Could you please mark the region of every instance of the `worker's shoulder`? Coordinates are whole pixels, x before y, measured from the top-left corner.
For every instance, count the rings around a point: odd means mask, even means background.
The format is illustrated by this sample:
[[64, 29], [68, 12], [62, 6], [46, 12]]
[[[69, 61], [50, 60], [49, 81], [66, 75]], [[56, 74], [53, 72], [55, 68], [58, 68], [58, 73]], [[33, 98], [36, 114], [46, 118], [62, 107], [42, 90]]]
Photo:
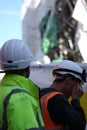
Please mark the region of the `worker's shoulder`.
[[43, 88], [45, 89], [41, 89], [40, 93], [40, 97], [45, 96], [45, 95], [48, 96], [52, 95], [52, 97], [56, 96], [57, 95], [62, 95], [64, 94], [60, 92], [53, 88]]
[[[8, 87], [1, 87], [0, 90], [0, 102], [4, 103], [5, 102], [11, 102], [9, 101], [13, 102], [19, 99], [21, 100], [22, 99], [29, 96], [30, 95], [28, 91], [24, 89], [20, 88]], [[26, 96], [25, 97], [25, 95], [26, 95]]]

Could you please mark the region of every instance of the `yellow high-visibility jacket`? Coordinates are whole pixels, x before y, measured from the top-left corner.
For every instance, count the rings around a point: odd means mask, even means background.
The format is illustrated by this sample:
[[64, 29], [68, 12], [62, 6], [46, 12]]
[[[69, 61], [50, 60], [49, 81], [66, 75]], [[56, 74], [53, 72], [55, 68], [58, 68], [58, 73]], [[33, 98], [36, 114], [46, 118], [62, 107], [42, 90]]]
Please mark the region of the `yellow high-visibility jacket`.
[[41, 112], [39, 98], [39, 89], [31, 80], [19, 75], [13, 74], [6, 74], [2, 80], [0, 84], [0, 128], [1, 128], [0, 130], [3, 130], [3, 110], [4, 112], [3, 103], [5, 98], [8, 94], [9, 93], [14, 89], [21, 89], [29, 92], [29, 94], [25, 92], [19, 92], [12, 94], [8, 102], [6, 110], [7, 110], [7, 119], [8, 129], [6, 130], [44, 130], [44, 125]]

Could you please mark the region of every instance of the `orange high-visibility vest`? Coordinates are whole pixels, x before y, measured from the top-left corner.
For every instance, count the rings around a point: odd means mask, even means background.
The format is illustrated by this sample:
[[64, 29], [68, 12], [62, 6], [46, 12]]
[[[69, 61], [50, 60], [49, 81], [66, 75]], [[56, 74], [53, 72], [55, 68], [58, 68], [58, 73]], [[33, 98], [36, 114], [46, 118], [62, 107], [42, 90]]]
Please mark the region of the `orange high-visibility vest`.
[[60, 94], [64, 95], [60, 92], [50, 92], [50, 93], [43, 95], [40, 100], [41, 102], [42, 112], [45, 125], [46, 129], [47, 130], [63, 130], [64, 126], [60, 125], [56, 125], [51, 119], [47, 108], [49, 99], [58, 94]]

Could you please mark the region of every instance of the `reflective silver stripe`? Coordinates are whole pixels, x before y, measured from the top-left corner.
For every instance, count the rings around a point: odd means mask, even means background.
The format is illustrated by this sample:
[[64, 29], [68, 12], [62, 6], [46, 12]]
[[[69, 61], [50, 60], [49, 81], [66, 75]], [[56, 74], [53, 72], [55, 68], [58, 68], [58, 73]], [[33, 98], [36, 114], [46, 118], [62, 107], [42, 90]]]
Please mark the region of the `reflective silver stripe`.
[[46, 128], [42, 127], [41, 122], [39, 118], [38, 112], [37, 111], [36, 117], [38, 124], [39, 128], [36, 128], [40, 130], [46, 130], [44, 129]]
[[51, 93], [48, 93], [42, 96], [41, 102], [42, 112], [42, 116], [44, 113], [43, 114], [44, 109], [43, 111], [44, 107], [44, 102], [47, 97], [52, 93], [54, 92], [49, 92]]
[[36, 117], [39, 127], [41, 127], [41, 124], [38, 113], [37, 111]]

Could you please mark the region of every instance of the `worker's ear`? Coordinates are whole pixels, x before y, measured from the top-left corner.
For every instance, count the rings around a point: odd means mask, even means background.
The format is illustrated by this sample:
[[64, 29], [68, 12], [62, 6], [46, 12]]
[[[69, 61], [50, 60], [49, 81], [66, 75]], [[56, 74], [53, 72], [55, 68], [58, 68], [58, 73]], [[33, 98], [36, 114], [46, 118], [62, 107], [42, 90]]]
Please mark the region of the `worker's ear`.
[[25, 70], [24, 68], [23, 76], [27, 78], [30, 76], [30, 67], [28, 66]]

